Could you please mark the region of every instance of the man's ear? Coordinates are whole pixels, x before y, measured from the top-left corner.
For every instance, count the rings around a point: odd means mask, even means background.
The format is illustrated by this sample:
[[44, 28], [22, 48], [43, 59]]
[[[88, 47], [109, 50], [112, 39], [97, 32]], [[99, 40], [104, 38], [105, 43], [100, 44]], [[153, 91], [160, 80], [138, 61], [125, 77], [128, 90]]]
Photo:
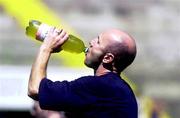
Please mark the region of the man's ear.
[[103, 63], [107, 63], [105, 64], [112, 63], [114, 60], [114, 55], [111, 53], [106, 53], [106, 54], [103, 59], [103, 61], [102, 59]]

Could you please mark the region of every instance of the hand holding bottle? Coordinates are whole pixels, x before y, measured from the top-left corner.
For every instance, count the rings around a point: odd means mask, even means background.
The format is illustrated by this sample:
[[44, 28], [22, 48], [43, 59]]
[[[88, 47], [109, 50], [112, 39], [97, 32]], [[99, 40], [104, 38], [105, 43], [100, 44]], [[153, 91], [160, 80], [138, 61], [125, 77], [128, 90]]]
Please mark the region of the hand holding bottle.
[[50, 50], [51, 53], [60, 52], [62, 50], [61, 46], [68, 40], [69, 36], [63, 29], [51, 28], [43, 42], [43, 44], [42, 44], [44, 48], [47, 48], [45, 49]]
[[[36, 20], [32, 20], [30, 21], [29, 22], [29, 26], [26, 27], [26, 35], [31, 37], [35, 39], [43, 42], [45, 38], [46, 38], [48, 33], [53, 27], [53, 26], [48, 25]], [[65, 51], [67, 51], [73, 53], [78, 53], [85, 52], [89, 49], [87, 48], [86, 48], [83, 41], [75, 36], [71, 34], [69, 34], [68, 39], [68, 40], [63, 43], [64, 44], [59, 46]], [[59, 38], [63, 36], [65, 35], [63, 34], [61, 34], [61, 36]], [[66, 39], [61, 39], [64, 40]], [[60, 41], [59, 43], [61, 43]]]

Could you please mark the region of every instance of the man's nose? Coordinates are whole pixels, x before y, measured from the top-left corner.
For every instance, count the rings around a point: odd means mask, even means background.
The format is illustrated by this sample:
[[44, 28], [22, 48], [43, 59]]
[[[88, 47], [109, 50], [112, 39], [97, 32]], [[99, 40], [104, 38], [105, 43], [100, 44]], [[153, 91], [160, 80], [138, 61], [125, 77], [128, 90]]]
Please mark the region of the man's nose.
[[89, 45], [91, 48], [93, 44], [92, 43], [92, 39], [89, 43]]
[[92, 47], [94, 45], [95, 41], [94, 39], [89, 42], [90, 47]]
[[89, 44], [90, 47], [92, 47], [92, 41], [90, 41]]

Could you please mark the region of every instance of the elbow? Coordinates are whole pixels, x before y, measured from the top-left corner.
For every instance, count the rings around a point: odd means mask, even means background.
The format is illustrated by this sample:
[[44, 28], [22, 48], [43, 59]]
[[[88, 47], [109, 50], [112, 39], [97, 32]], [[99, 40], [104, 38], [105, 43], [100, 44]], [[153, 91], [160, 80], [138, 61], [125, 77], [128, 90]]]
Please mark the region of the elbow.
[[38, 100], [38, 89], [30, 87], [28, 87], [28, 96], [34, 100]]

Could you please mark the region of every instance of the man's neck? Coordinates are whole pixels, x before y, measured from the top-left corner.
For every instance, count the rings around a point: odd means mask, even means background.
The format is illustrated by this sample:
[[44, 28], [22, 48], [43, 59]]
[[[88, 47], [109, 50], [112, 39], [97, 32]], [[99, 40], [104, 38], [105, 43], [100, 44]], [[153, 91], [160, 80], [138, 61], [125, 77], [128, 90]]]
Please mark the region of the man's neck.
[[115, 70], [111, 70], [103, 67], [105, 66], [101, 65], [96, 69], [94, 69], [94, 74], [95, 76], [99, 76], [107, 74], [108, 72], [112, 72], [117, 73]]
[[107, 70], [102, 71], [96, 70], [94, 70], [94, 74], [95, 76], [99, 76], [107, 74], [107, 73], [112, 71]]

